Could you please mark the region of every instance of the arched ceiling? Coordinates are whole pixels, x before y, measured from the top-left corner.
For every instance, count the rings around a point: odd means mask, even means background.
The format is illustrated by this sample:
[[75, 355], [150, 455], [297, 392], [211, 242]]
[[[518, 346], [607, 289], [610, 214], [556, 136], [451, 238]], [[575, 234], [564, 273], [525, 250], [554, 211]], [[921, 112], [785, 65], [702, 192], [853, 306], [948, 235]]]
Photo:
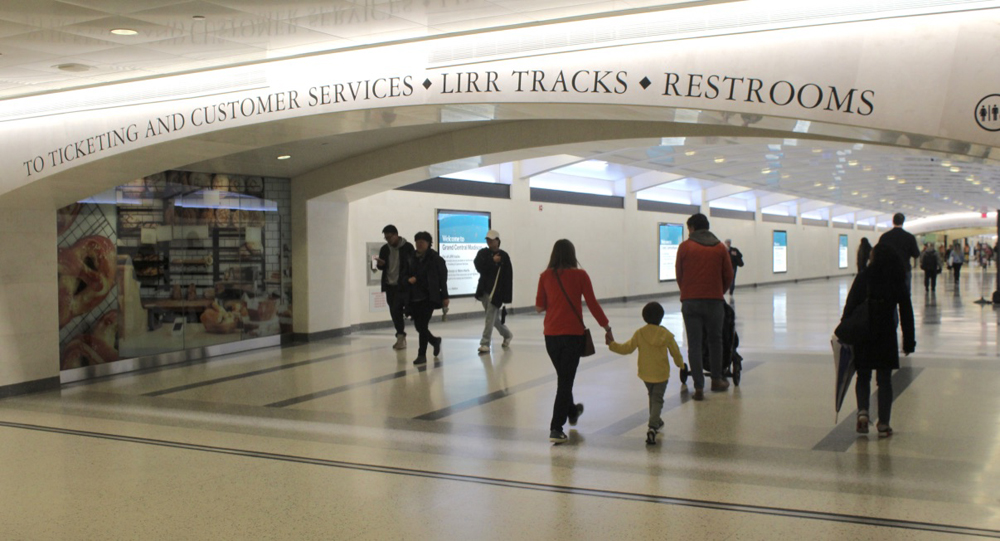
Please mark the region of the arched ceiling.
[[[751, 14], [759, 5], [762, 15], [784, 14], [791, 20], [804, 4], [774, 0], [624, 0], [611, 3], [580, 0], [471, 0], [459, 2], [407, 2], [304, 0], [280, 2], [256, 0], [5, 0], [0, 15], [0, 99], [347, 48], [465, 33], [471, 35], [491, 30], [554, 24], [581, 18], [597, 19], [644, 11], [677, 13], [696, 21], [701, 9], [742, 9]], [[996, 207], [1000, 202], [1000, 172], [996, 163], [946, 153], [878, 145], [753, 136], [704, 137], [680, 135], [655, 141], [644, 140], [630, 144], [580, 143], [560, 148], [559, 166], [535, 173], [589, 176], [612, 184], [638, 177], [649, 188], [692, 194], [725, 185], [737, 188], [714, 190], [714, 196], [767, 198], [768, 203], [791, 205], [806, 201], [809, 209], [826, 209], [830, 217], [845, 213], [878, 217], [900, 209], [915, 217]], [[253, 145], [249, 151], [236, 146], [230, 155], [185, 164], [190, 169], [296, 177], [352, 155], [374, 152], [407, 139], [463, 129], [469, 124], [439, 124], [386, 129], [388, 111], [372, 114], [369, 131], [360, 129], [347, 136], [327, 136], [307, 129], [298, 140], [284, 138], [280, 146]], [[809, 2], [809, 9], [818, 16], [832, 8], [876, 11], [893, 2]], [[719, 124], [749, 127], [760, 119], [707, 112]], [[911, 142], [911, 146], [939, 149], [955, 148], [950, 142]], [[967, 10], [972, 1], [943, 1], [924, 3]], [[109, 34], [112, 28], [131, 28], [139, 32], [132, 37]], [[573, 170], [558, 170], [585, 161], [607, 165]], [[67, 71], [55, 67], [64, 64], [91, 66], [83, 71]], [[292, 154], [293, 160], [279, 164], [273, 160], [277, 154]], [[734, 8], [710, 4], [734, 4]]]

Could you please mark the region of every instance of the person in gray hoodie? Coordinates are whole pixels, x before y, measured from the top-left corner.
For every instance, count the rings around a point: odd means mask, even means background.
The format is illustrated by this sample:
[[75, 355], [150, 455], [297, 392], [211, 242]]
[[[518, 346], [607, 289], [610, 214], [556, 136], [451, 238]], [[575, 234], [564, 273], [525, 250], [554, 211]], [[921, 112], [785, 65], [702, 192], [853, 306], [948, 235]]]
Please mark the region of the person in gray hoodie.
[[415, 252], [413, 245], [399, 235], [396, 227], [390, 224], [383, 228], [383, 233], [386, 244], [381, 247], [379, 255], [376, 261], [376, 270], [382, 271], [381, 284], [381, 289], [386, 295], [386, 301], [389, 307], [391, 317], [396, 333], [396, 341], [392, 348], [397, 350], [406, 349], [406, 340], [404, 311], [406, 296], [402, 290], [406, 287], [399, 278], [409, 275], [408, 265]]

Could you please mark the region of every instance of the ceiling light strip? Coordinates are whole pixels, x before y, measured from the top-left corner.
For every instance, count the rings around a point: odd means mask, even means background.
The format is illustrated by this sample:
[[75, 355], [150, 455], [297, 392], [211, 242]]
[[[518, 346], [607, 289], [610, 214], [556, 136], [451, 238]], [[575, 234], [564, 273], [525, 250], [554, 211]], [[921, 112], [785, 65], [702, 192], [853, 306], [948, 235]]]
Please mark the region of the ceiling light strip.
[[174, 100], [209, 96], [265, 88], [268, 84], [266, 72], [261, 66], [238, 70], [227, 70], [225, 77], [184, 76], [160, 78], [142, 81], [55, 93], [12, 100], [8, 102], [0, 101], [0, 122], [34, 118], [46, 116], [102, 109], [110, 107], [122, 107]]
[[440, 46], [431, 49], [428, 59], [433, 68], [477, 60], [496, 60], [524, 56], [610, 46], [673, 40], [838, 23], [845, 23], [887, 18], [997, 8], [1000, 2], [993, 0], [852, 0], [835, 2], [763, 0], [729, 4], [695, 7], [545, 25], [506, 31], [485, 33], [439, 41]]

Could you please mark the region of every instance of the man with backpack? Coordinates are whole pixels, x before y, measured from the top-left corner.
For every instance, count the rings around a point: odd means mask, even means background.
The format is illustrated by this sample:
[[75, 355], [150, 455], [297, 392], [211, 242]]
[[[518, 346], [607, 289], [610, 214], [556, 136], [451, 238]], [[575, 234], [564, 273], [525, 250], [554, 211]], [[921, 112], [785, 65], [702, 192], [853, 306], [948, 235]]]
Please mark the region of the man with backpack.
[[942, 266], [942, 262], [940, 254], [935, 248], [933, 243], [926, 243], [920, 258], [920, 267], [925, 273], [924, 286], [925, 284], [925, 291], [936, 291], [936, 277], [941, 272]]

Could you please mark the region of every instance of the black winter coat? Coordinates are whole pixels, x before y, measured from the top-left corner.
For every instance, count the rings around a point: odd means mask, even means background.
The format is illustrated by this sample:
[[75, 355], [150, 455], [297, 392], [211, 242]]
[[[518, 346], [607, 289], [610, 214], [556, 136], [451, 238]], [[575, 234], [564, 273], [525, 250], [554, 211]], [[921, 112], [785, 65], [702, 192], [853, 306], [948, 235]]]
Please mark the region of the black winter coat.
[[[418, 302], [426, 298], [434, 308], [442, 308], [444, 299], [449, 299], [447, 281], [447, 267], [445, 262], [435, 250], [429, 248], [423, 257], [417, 257], [415, 250], [410, 256], [407, 267], [408, 276], [400, 279], [409, 301]], [[409, 277], [416, 277], [416, 284], [409, 284]]]
[[856, 366], [860, 369], [899, 369], [899, 352], [895, 316], [898, 308], [899, 322], [902, 327], [904, 352], [909, 353], [915, 350], [914, 317], [910, 296], [905, 283], [905, 276], [901, 271], [889, 276], [877, 274], [869, 268], [858, 274], [854, 281], [846, 301], [842, 318], [845, 318], [867, 298], [869, 298], [870, 322], [874, 337], [873, 341], [854, 346]]
[[[400, 290], [404, 289], [405, 276], [409, 276], [408, 272], [408, 262], [412, 259], [415, 249], [412, 244], [403, 239], [403, 244], [399, 249], [400, 268], [397, 288]], [[385, 261], [385, 264], [377, 264], [377, 268], [382, 271], [381, 284], [381, 291], [385, 292], [390, 288], [387, 271], [391, 248], [386, 242], [381, 248], [379, 254], [379, 259]]]
[[[498, 250], [502, 260], [499, 264], [494, 262], [492, 251], [488, 248], [483, 248], [477, 254], [474, 260], [474, 265], [480, 276], [475, 294], [476, 299], [487, 297], [493, 292], [492, 304], [498, 307], [512, 302], [513, 280], [512, 264], [509, 256], [504, 250]], [[499, 281], [496, 280], [499, 271]], [[494, 284], [497, 284], [494, 292]]]

